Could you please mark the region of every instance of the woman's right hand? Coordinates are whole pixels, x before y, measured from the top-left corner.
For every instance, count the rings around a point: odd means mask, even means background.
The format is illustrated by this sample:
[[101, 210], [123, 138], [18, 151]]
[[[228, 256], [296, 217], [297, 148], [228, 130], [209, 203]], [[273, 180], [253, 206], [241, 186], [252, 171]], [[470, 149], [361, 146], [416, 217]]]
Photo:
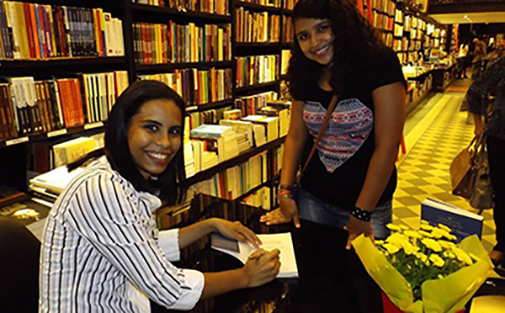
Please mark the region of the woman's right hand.
[[266, 223], [266, 225], [270, 225], [287, 223], [293, 221], [296, 228], [300, 228], [300, 222], [297, 204], [292, 198], [280, 198], [280, 208], [270, 212], [260, 217], [260, 222]]
[[280, 259], [280, 251], [276, 249], [269, 252], [262, 249], [259, 249], [250, 255], [248, 260], [242, 269], [247, 278], [248, 283], [247, 284], [248, 287], [255, 287], [260, 286], [273, 280], [278, 274], [281, 266]]

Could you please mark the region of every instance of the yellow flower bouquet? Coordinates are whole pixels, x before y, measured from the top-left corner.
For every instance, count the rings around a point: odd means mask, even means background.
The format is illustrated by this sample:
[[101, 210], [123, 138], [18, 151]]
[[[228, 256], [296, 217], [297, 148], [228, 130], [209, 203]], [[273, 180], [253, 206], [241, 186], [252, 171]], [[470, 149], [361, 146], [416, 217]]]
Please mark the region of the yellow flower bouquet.
[[408, 313], [452, 313], [461, 310], [490, 274], [493, 267], [491, 261], [477, 236], [474, 235], [466, 238], [457, 245], [453, 242], [457, 238], [451, 234], [451, 229], [440, 223], [436, 228], [422, 220], [420, 231], [415, 231], [403, 226], [389, 224], [388, 228], [392, 229], [392, 234], [384, 241], [377, 240], [375, 247], [370, 239], [362, 235], [355, 239], [352, 243], [366, 270], [392, 302], [401, 310]]

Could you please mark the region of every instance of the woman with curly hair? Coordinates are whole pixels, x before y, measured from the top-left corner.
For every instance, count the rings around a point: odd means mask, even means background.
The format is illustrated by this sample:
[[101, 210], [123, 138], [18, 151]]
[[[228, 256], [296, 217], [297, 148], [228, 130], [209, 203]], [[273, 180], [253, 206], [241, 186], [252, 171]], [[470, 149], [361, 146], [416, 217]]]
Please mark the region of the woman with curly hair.
[[[280, 208], [267, 214], [260, 219], [268, 225], [293, 221], [296, 227], [300, 227], [303, 223], [321, 225], [346, 229], [348, 233], [346, 248], [350, 249], [352, 240], [361, 234], [372, 237], [384, 238], [389, 234], [386, 225], [392, 221], [392, 198], [396, 185], [396, 175], [395, 162], [401, 140], [405, 116], [405, 82], [400, 64], [395, 53], [381, 42], [374, 29], [360, 14], [350, 0], [300, 0], [293, 10], [293, 22], [295, 33], [294, 44], [288, 71], [288, 85], [293, 98], [290, 129], [286, 139], [279, 195]], [[319, 132], [323, 134], [315, 152], [302, 176], [295, 201], [293, 193], [297, 170], [300, 164], [304, 164]], [[337, 104], [325, 129], [321, 129], [329, 104], [334, 97]]]

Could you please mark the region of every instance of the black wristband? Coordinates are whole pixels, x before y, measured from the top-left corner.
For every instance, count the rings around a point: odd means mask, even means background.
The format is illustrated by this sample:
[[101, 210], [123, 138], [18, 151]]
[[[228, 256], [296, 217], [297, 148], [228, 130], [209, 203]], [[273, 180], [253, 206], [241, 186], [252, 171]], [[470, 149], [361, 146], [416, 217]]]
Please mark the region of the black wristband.
[[358, 219], [366, 222], [370, 222], [371, 218], [371, 212], [367, 211], [357, 207], [356, 207], [351, 211], [351, 215]]

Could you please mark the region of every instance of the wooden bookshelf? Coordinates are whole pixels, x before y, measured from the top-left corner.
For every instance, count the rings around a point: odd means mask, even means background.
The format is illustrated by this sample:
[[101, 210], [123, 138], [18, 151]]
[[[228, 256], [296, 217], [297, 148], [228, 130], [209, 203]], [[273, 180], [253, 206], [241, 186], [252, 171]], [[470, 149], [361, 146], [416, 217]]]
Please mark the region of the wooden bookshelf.
[[56, 67], [60, 68], [63, 67], [71, 69], [72, 67], [83, 66], [94, 66], [107, 65], [118, 66], [126, 64], [126, 58], [123, 56], [119, 56], [115, 57], [79, 57], [57, 58], [33, 59], [19, 60], [21, 59], [0, 59], [0, 70], [7, 69], [13, 69], [28, 68], [32, 69], [37, 68], [49, 68]]
[[131, 4], [131, 8], [134, 18], [137, 18], [144, 15], [167, 16], [174, 17], [187, 18], [203, 22], [218, 23], [230, 23], [232, 20], [232, 15], [227, 15], [213, 14], [209, 13], [193, 11], [181, 11], [176, 9], [163, 6], [155, 6], [143, 4]]
[[236, 88], [235, 91], [237, 93], [241, 93], [258, 90], [274, 86], [278, 85], [278, 80], [270, 82], [269, 82], [253, 85]]
[[279, 7], [260, 5], [251, 3], [237, 0], [235, 0], [234, 3], [235, 7], [243, 7], [250, 10], [259, 11], [261, 12], [266, 11], [268, 12], [280, 14], [282, 9]]
[[176, 69], [193, 68], [212, 68], [210, 67], [219, 68], [229, 68], [233, 66], [233, 61], [218, 61], [214, 62], [203, 62], [181, 63], [176, 63], [154, 64], [148, 64], [136, 65], [137, 72], [156, 72], [160, 73]]
[[197, 112], [201, 112], [212, 109], [216, 109], [228, 106], [232, 106], [234, 102], [233, 99], [228, 99], [226, 100], [198, 105], [194, 106], [190, 106], [186, 107], [186, 112], [189, 113]]

